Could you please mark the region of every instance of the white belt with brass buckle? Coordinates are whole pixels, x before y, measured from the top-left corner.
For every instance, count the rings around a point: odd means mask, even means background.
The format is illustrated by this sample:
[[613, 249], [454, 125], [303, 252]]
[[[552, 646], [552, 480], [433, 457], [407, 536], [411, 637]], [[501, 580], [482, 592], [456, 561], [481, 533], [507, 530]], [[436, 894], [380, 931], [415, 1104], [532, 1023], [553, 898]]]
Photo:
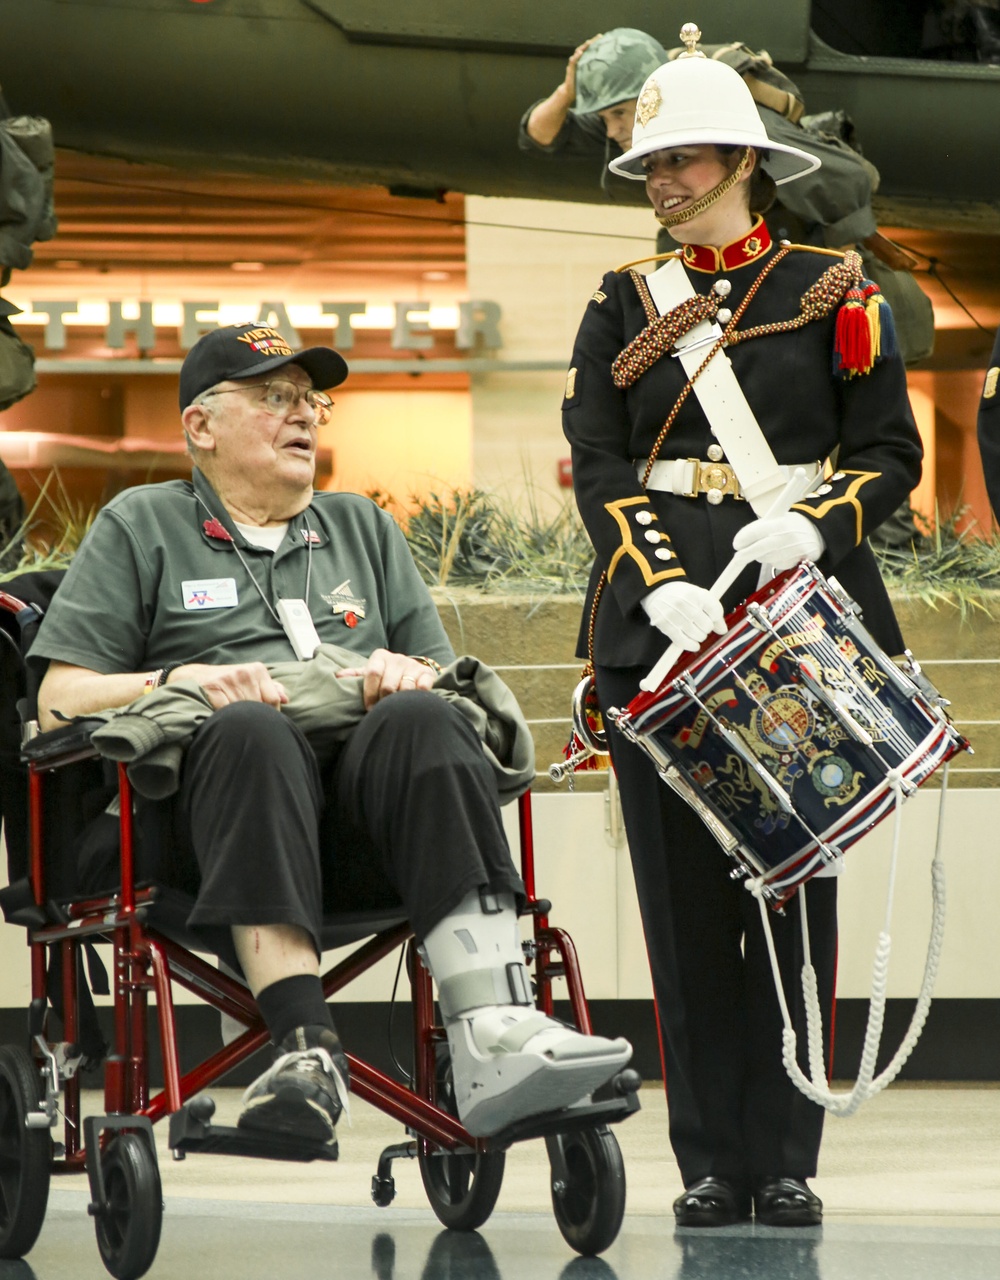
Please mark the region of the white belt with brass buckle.
[[[705, 494], [709, 503], [718, 504], [728, 495], [740, 501], [746, 499], [732, 466], [724, 462], [686, 458], [673, 460], [658, 460], [654, 462], [646, 485], [647, 489], [661, 491], [692, 498]], [[822, 463], [811, 462], [806, 464], [778, 465], [777, 469], [785, 484], [797, 467], [803, 467], [812, 480], [822, 473]], [[641, 481], [646, 469], [648, 459], [638, 459], [635, 464], [637, 475]]]

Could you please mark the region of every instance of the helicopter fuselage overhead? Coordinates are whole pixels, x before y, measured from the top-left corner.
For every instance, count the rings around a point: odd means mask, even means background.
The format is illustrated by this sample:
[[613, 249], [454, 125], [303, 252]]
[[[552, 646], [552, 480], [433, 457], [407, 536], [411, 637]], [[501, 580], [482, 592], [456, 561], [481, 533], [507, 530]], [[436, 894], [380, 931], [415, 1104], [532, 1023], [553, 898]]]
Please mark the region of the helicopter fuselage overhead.
[[[609, 25], [607, 2], [500, 0], [488, 6], [456, 0], [189, 0], [0, 0], [0, 83], [11, 111], [48, 117], [58, 146], [133, 160], [361, 185], [376, 184], [410, 194], [446, 191], [588, 201], [605, 201], [593, 161], [558, 162], [517, 151], [517, 125], [525, 109], [561, 81], [567, 56], [579, 42]], [[801, 87], [810, 113], [842, 107], [852, 118], [866, 155], [881, 172], [880, 197], [944, 208], [1000, 209], [1000, 168], [983, 160], [991, 152], [1000, 97], [1000, 67], [838, 53], [814, 35], [809, 0], [789, 0], [770, 6], [703, 0], [696, 5], [619, 0], [613, 22], [646, 29], [671, 48], [682, 22], [696, 18], [708, 41], [738, 40], [769, 54]], [[616, 179], [625, 201], [634, 202], [636, 185]]]

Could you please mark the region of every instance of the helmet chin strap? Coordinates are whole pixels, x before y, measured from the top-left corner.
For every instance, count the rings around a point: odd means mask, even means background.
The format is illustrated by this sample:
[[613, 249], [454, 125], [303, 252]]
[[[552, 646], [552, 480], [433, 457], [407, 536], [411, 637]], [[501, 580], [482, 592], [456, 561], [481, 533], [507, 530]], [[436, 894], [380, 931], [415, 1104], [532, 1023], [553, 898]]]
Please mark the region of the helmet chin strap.
[[656, 215], [656, 220], [662, 227], [669, 228], [687, 222], [698, 216], [713, 205], [734, 186], [739, 182], [749, 163], [750, 149], [745, 146], [738, 166], [734, 171], [687, 209], [662, 215]]

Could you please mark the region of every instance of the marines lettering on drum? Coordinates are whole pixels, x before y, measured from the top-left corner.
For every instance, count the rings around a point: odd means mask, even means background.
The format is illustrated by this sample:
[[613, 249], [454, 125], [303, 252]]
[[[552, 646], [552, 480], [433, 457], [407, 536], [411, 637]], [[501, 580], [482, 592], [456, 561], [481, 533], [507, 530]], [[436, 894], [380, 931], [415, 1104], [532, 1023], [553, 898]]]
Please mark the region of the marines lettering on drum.
[[941, 764], [969, 745], [953, 726], [912, 660], [908, 670], [885, 655], [862, 624], [857, 607], [838, 584], [807, 562], [775, 578], [727, 617], [728, 633], [707, 643], [654, 692], [638, 694], [625, 711], [611, 712], [615, 725], [652, 758], [665, 782], [693, 806], [737, 865], [733, 874], [759, 877], [770, 903], [779, 908], [802, 883], [830, 864], [892, 810], [900, 796], [912, 794]]

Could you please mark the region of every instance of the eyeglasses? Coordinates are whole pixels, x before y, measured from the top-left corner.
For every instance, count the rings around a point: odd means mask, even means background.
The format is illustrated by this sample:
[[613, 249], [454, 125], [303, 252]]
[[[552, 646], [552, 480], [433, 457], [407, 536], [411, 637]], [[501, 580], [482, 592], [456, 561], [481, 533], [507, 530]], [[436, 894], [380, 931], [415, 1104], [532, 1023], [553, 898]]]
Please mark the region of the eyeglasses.
[[229, 388], [221, 388], [203, 393], [204, 396], [209, 396], [253, 389], [263, 388], [265, 392], [262, 401], [267, 411], [276, 416], [285, 416], [298, 407], [302, 399], [312, 408], [317, 425], [324, 425], [329, 419], [333, 405], [332, 400], [324, 393], [311, 388], [303, 388], [289, 380], [275, 380], [268, 382]]

